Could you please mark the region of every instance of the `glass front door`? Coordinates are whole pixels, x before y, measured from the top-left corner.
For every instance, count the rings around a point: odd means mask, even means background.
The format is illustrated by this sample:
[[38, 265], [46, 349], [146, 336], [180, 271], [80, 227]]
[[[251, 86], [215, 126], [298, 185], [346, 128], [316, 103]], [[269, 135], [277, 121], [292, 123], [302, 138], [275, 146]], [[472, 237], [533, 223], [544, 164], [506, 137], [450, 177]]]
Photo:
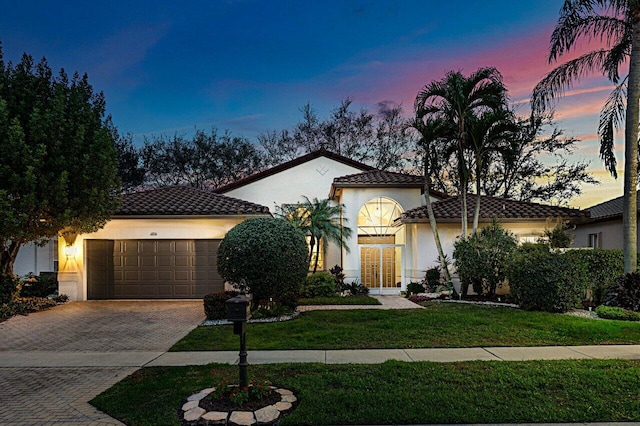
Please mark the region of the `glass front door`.
[[361, 283], [368, 287], [372, 294], [396, 294], [401, 291], [401, 287], [403, 271], [402, 262], [402, 246], [390, 244], [379, 245], [363, 245], [360, 247], [361, 267]]

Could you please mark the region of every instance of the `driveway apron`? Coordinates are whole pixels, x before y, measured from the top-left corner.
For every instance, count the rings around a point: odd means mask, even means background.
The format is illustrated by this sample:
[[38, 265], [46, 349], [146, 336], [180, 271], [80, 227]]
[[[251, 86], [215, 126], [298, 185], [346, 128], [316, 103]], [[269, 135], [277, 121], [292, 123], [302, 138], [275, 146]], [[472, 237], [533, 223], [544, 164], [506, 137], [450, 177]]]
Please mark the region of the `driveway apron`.
[[87, 425], [112, 425], [121, 423], [92, 407], [87, 402], [165, 351], [204, 320], [202, 301], [93, 301], [89, 302], [71, 302], [46, 311], [12, 318], [0, 324], [0, 425], [48, 425], [52, 424]]

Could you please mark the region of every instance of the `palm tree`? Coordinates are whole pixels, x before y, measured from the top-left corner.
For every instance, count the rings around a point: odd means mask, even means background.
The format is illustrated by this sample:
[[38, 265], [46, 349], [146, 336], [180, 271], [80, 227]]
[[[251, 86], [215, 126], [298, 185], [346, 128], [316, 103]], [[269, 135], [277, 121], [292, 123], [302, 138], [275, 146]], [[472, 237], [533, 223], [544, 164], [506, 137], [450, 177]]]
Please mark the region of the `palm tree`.
[[[601, 141], [600, 156], [609, 172], [617, 179], [616, 162], [614, 151], [614, 132], [625, 119], [625, 151], [623, 209], [624, 271], [628, 273], [637, 270], [637, 203], [636, 198], [637, 186], [639, 106], [640, 94], [640, 0], [565, 0], [557, 25], [551, 37], [549, 63], [554, 62], [584, 41], [595, 41], [606, 46], [584, 54], [557, 67], [545, 76], [535, 87], [532, 96], [532, 110], [539, 113], [552, 106], [556, 98], [587, 74], [594, 72], [602, 73], [616, 86], [601, 111], [598, 133]], [[621, 66], [629, 60], [629, 71], [626, 77], [620, 78]]]
[[468, 141], [467, 126], [470, 117], [477, 115], [484, 111], [501, 109], [506, 103], [506, 89], [503, 83], [501, 74], [493, 67], [479, 69], [466, 78], [460, 71], [449, 71], [442, 80], [433, 81], [425, 86], [417, 95], [414, 106], [417, 120], [439, 119], [450, 124], [455, 127], [454, 140], [457, 145], [457, 151], [460, 179], [460, 191], [462, 202], [462, 235], [466, 237], [468, 218], [466, 199], [470, 173], [464, 156]]
[[434, 215], [430, 194], [431, 182], [430, 157], [429, 153], [433, 144], [441, 140], [441, 135], [445, 134], [445, 123], [438, 119], [432, 119], [424, 120], [418, 116], [416, 111], [416, 119], [412, 126], [421, 133], [421, 138], [418, 144], [424, 149], [424, 177], [425, 181], [424, 186], [424, 191], [427, 210], [430, 223], [437, 249], [442, 270], [445, 276], [445, 280], [447, 284], [451, 284], [451, 277], [440, 239], [437, 226], [437, 222]]
[[317, 270], [322, 242], [332, 242], [342, 247], [349, 253], [350, 250], [346, 242], [350, 237], [352, 233], [351, 229], [343, 225], [348, 221], [342, 215], [344, 209], [344, 205], [333, 205], [330, 199], [319, 200], [315, 196], [311, 201], [308, 197], [303, 196], [304, 201], [295, 205], [291, 205], [281, 211], [279, 215], [286, 219], [299, 229], [306, 235], [310, 237], [308, 262], [310, 265], [315, 252], [315, 260], [313, 270], [314, 274]]
[[491, 155], [503, 151], [509, 144], [509, 140], [517, 129], [514, 116], [510, 110], [503, 109], [485, 111], [478, 116], [470, 116], [468, 124], [468, 138], [469, 142], [468, 147], [473, 153], [476, 201], [473, 219], [472, 232], [473, 236], [477, 233], [481, 201], [482, 178]]

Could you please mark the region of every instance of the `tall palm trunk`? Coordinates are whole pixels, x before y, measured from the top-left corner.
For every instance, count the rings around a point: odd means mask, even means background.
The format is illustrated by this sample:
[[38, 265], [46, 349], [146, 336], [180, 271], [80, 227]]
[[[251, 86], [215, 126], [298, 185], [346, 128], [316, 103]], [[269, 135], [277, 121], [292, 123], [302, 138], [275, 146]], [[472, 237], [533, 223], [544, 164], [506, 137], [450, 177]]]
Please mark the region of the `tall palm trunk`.
[[316, 273], [318, 267], [319, 259], [321, 244], [321, 239], [318, 239], [316, 247], [316, 255], [314, 264], [313, 273]]
[[637, 191], [638, 175], [637, 171], [638, 161], [638, 138], [640, 90], [640, 6], [637, 1], [630, 1], [630, 10], [632, 25], [632, 48], [630, 56], [627, 98], [625, 132], [625, 157], [623, 211], [623, 234], [624, 268], [625, 273], [635, 272], [637, 268]]
[[481, 202], [480, 190], [481, 188], [481, 179], [480, 174], [482, 167], [482, 163], [479, 157], [476, 160], [476, 200], [473, 221], [472, 235], [476, 235], [478, 227]]
[[461, 233], [463, 238], [466, 238], [468, 230], [468, 221], [467, 198], [467, 190], [468, 176], [466, 164], [464, 156], [465, 140], [465, 135], [464, 116], [462, 112], [460, 112], [460, 119], [458, 139], [458, 151], [460, 175], [461, 197]]
[[428, 167], [428, 150], [426, 150], [425, 167], [425, 183], [424, 190], [428, 215], [436, 246], [438, 253], [441, 268], [444, 274], [447, 285], [451, 284], [451, 277], [445, 257], [438, 231], [437, 224], [433, 211], [430, 195], [430, 186], [431, 182]]
[[315, 236], [312, 234], [311, 233], [310, 240], [309, 244], [310, 246], [308, 258], [308, 263], [310, 267], [310, 265], [313, 258], [314, 249], [316, 242]]

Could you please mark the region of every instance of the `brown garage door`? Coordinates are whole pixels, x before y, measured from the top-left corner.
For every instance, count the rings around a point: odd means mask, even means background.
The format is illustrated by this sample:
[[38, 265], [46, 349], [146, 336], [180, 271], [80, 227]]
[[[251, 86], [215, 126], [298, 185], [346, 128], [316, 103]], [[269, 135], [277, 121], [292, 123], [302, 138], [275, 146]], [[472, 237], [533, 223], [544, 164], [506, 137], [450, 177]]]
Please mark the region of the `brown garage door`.
[[200, 298], [210, 292], [223, 290], [223, 281], [217, 272], [217, 252], [221, 240], [86, 240], [86, 247], [88, 299], [153, 299]]

